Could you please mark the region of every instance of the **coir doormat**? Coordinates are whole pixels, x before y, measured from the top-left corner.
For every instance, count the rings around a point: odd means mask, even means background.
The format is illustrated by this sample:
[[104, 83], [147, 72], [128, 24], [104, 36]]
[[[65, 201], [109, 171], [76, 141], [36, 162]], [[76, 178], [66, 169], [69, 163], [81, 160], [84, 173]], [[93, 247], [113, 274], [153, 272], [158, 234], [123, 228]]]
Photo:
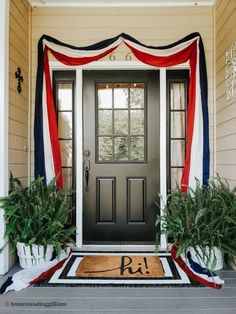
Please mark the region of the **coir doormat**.
[[108, 256], [104, 255], [88, 255], [84, 256], [78, 267], [76, 271], [76, 277], [81, 278], [113, 278], [117, 279], [138, 278], [158, 278], [165, 277], [164, 269], [163, 268], [159, 256], [143, 256], [137, 255], [133, 256], [125, 255], [117, 256], [119, 255], [112, 255]]
[[115, 252], [111, 253], [103, 252], [72, 252], [70, 257], [61, 269], [57, 270], [50, 279], [46, 280], [35, 286], [113, 286], [117, 287], [121, 286], [142, 287], [169, 286], [178, 287], [195, 286], [200, 286], [199, 284], [191, 280], [179, 267], [172, 258], [169, 253], [163, 253], [155, 254], [152, 252]]

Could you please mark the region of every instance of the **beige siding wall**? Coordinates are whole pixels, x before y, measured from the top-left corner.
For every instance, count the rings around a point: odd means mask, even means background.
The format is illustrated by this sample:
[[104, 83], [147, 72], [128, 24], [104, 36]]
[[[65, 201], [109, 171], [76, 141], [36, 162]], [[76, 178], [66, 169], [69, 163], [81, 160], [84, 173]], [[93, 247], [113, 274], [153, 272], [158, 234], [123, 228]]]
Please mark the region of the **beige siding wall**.
[[[10, 0], [10, 19], [9, 42], [9, 167], [14, 176], [21, 178], [23, 183], [26, 184], [28, 176], [28, 155], [27, 151], [28, 141], [28, 113], [29, 99], [28, 95], [29, 61], [29, 6], [26, 0]], [[17, 90], [17, 81], [15, 77], [15, 73], [18, 66], [21, 68], [24, 79], [22, 86], [22, 92], [20, 95]]]
[[[30, 8], [26, 0], [10, 0], [9, 35], [9, 170], [12, 171], [13, 175], [19, 177], [24, 185], [26, 185], [28, 180], [28, 155], [27, 151], [28, 141], [28, 115], [29, 99], [28, 95], [29, 91], [28, 89], [29, 67], [29, 12]], [[15, 77], [15, 73], [18, 66], [21, 68], [24, 81], [22, 85], [22, 92], [20, 95], [17, 90], [17, 81]], [[10, 268], [15, 264], [16, 255], [12, 253], [12, 249], [10, 245], [9, 262]]]
[[216, 48], [216, 164], [217, 162], [216, 170], [220, 175], [226, 177], [233, 187], [236, 185], [236, 99], [227, 102], [226, 96], [225, 73], [225, 53], [236, 39], [236, 1], [228, 0], [218, 0], [215, 5], [215, 18]]
[[[213, 7], [199, 7], [195, 7], [139, 8], [44, 8], [32, 8], [32, 90], [34, 99], [37, 55], [37, 43], [40, 37], [44, 34], [50, 35], [62, 41], [79, 46], [85, 46], [109, 37], [112, 37], [122, 32], [126, 32], [140, 41], [149, 45], [159, 45], [171, 43], [187, 35], [192, 32], [200, 32], [203, 38], [206, 52], [207, 66], [209, 82], [209, 101], [210, 123], [211, 145], [211, 151], [213, 151], [213, 48]], [[127, 52], [126, 48], [122, 46], [115, 52], [116, 60], [125, 60], [125, 56]]]

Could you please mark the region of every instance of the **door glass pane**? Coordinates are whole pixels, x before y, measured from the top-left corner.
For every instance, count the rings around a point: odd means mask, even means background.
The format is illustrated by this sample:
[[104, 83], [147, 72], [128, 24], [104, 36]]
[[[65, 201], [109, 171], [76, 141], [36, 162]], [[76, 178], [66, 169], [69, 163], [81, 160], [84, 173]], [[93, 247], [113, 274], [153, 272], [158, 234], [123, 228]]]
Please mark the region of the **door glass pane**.
[[67, 195], [70, 194], [70, 198], [73, 206], [73, 212], [70, 213], [70, 217], [65, 224], [70, 225], [74, 224], [74, 218], [72, 222], [72, 216], [74, 216], [75, 202], [74, 204], [75, 197], [72, 202], [72, 195], [75, 195], [76, 192], [73, 185], [74, 184], [73, 177], [75, 174], [74, 164], [74, 160], [73, 155], [76, 153], [73, 151], [74, 143], [74, 100], [76, 81], [76, 74], [75, 70], [59, 71], [55, 70], [52, 75], [54, 91], [55, 95], [55, 110], [57, 121], [57, 127], [61, 158], [62, 166], [62, 174], [63, 186], [67, 191], [62, 193]]
[[58, 132], [59, 138], [63, 138], [68, 139], [72, 138], [72, 112], [58, 112]]
[[96, 118], [96, 130], [97, 138], [96, 145], [98, 162], [107, 161], [114, 162], [123, 160], [124, 161], [142, 162], [146, 159], [144, 146], [146, 148], [145, 139], [145, 94], [144, 83], [108, 83], [104, 82], [97, 85], [98, 100]]
[[177, 111], [173, 111], [175, 112], [171, 112], [171, 137], [174, 138], [185, 138], [185, 112]]
[[115, 156], [115, 160], [128, 160], [128, 144], [127, 137], [116, 137], [114, 141]]
[[112, 110], [99, 110], [98, 113], [98, 131], [99, 135], [111, 135], [112, 133]]
[[60, 147], [62, 163], [62, 166], [67, 167], [71, 167], [72, 165], [72, 140], [60, 140]]
[[114, 134], [117, 135], [127, 135], [128, 133], [128, 110], [115, 110], [114, 113]]
[[171, 143], [171, 166], [182, 166], [184, 165], [185, 153], [185, 141], [183, 140], [172, 140]]
[[177, 83], [171, 83], [170, 88], [170, 101], [171, 109], [181, 109], [181, 110], [185, 109], [185, 83], [179, 83], [175, 82]]
[[144, 108], [144, 83], [131, 83], [130, 86], [130, 108]]
[[171, 168], [171, 189], [175, 189], [177, 186], [178, 184], [180, 187], [181, 182], [182, 172], [183, 172], [183, 168]]
[[114, 108], [128, 108], [128, 98], [129, 92], [128, 94], [129, 88], [129, 84], [127, 83], [118, 83], [114, 84]]
[[99, 85], [98, 83], [98, 108], [112, 108], [112, 89], [113, 85], [111, 84], [104, 83], [100, 83]]
[[57, 92], [58, 98], [58, 103], [57, 101], [58, 109], [59, 111], [66, 110], [72, 110], [73, 92], [73, 83], [59, 83], [57, 84], [58, 94]]
[[131, 110], [130, 113], [131, 117], [130, 118], [130, 133], [133, 135], [137, 134], [138, 135], [143, 135], [144, 133], [144, 110]]
[[136, 160], [140, 161], [144, 160], [144, 137], [131, 137], [130, 152], [130, 156], [131, 160]]
[[70, 168], [62, 168], [63, 186], [64, 184], [63, 188], [67, 189], [71, 189], [72, 187], [72, 169]]
[[99, 160], [103, 160], [105, 161], [110, 160], [114, 157], [112, 155], [113, 148], [112, 141], [112, 137], [99, 137], [98, 141], [99, 153]]

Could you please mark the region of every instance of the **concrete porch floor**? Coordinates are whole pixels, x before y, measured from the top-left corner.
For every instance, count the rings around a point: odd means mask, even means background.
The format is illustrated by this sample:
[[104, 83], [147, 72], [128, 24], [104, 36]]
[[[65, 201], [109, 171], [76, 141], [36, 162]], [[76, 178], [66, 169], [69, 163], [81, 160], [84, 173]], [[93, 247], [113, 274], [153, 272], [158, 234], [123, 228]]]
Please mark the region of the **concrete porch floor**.
[[[51, 313], [66, 314], [70, 312], [79, 314], [96, 313], [109, 313], [114, 314], [127, 313], [184, 314], [211, 314], [215, 313], [224, 314], [236, 314], [236, 272], [232, 270], [224, 270], [219, 272], [220, 277], [225, 280], [225, 284], [221, 290], [216, 290], [211, 288], [199, 287], [190, 287], [169, 288], [165, 287], [151, 288], [128, 288], [94, 287], [90, 288], [82, 287], [29, 287], [18, 292], [9, 292], [4, 295], [0, 295], [0, 314], [11, 314], [16, 313], [22, 314], [33, 313], [31, 314]], [[0, 285], [4, 282], [7, 276], [12, 274], [18, 270], [20, 266], [16, 266], [5, 276], [0, 277]], [[27, 304], [27, 302], [38, 303], [33, 305]], [[48, 306], [51, 302], [51, 307]]]

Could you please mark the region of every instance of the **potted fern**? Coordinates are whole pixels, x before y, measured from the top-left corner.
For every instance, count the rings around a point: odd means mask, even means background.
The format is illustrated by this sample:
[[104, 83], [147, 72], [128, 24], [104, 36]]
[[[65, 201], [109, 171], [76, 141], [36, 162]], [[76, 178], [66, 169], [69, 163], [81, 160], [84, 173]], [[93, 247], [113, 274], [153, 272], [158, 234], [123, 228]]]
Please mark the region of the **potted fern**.
[[224, 267], [220, 261], [222, 252], [224, 259], [231, 260], [236, 256], [236, 200], [235, 189], [231, 189], [226, 181], [217, 176], [210, 181], [208, 186], [201, 186], [198, 181], [195, 189], [189, 189], [187, 193], [182, 193], [180, 187], [178, 187], [169, 193], [167, 199], [167, 204], [164, 210], [164, 214], [162, 217], [158, 216], [155, 224], [162, 225], [161, 231], [157, 235], [158, 240], [161, 233], [165, 233], [169, 242], [178, 242], [178, 248], [177, 255], [186, 254], [189, 249], [201, 265], [211, 270], [216, 270]]
[[75, 227], [65, 228], [65, 224], [71, 209], [65, 191], [59, 191], [56, 186], [54, 178], [47, 186], [44, 182], [44, 178], [40, 177], [30, 183], [29, 187], [23, 187], [20, 181], [11, 175], [10, 180], [10, 190], [9, 195], [0, 199], [0, 207], [4, 209], [5, 214], [6, 226], [5, 236], [8, 236], [9, 240], [13, 243], [13, 247], [17, 249], [20, 261], [20, 265], [24, 268], [36, 265], [46, 260], [50, 260], [54, 249], [58, 258], [61, 251], [68, 241], [74, 242], [73, 239]]

